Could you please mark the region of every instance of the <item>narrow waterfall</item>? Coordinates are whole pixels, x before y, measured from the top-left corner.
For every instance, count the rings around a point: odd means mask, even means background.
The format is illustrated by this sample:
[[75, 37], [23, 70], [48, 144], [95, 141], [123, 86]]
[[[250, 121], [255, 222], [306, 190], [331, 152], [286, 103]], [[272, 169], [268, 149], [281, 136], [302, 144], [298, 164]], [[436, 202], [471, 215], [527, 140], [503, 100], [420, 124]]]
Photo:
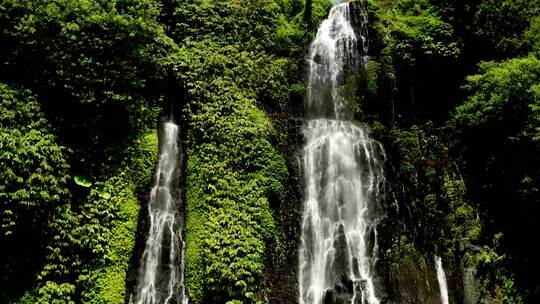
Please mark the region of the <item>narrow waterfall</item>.
[[440, 296], [442, 304], [449, 304], [448, 293], [446, 277], [442, 263], [442, 259], [438, 256], [435, 256], [436, 267], [437, 277], [438, 282], [440, 291]]
[[367, 18], [363, 12], [355, 12], [354, 16], [356, 28], [351, 24], [353, 18], [348, 3], [341, 3], [332, 8], [327, 19], [323, 21], [312, 44], [308, 61], [309, 67], [308, 88], [306, 102], [306, 115], [308, 119], [305, 123], [303, 129], [307, 141], [303, 151], [304, 189], [304, 209], [301, 231], [301, 242], [299, 250], [299, 283], [301, 304], [343, 303], [362, 304], [380, 304], [376, 289], [374, 268], [377, 258], [377, 208], [384, 176], [383, 167], [385, 156], [382, 145], [370, 137], [368, 130], [352, 121], [347, 95], [347, 83], [357, 75], [367, 61]]
[[148, 209], [150, 220], [150, 228], [143, 255], [140, 269], [138, 286], [133, 303], [138, 304], [187, 304], [188, 300], [185, 294], [183, 273], [184, 267], [184, 244], [181, 232], [182, 223], [180, 215], [180, 209], [181, 205], [179, 185], [179, 165], [178, 126], [171, 122], [165, 122], [164, 126], [159, 158], [155, 178], [155, 184], [151, 191]]

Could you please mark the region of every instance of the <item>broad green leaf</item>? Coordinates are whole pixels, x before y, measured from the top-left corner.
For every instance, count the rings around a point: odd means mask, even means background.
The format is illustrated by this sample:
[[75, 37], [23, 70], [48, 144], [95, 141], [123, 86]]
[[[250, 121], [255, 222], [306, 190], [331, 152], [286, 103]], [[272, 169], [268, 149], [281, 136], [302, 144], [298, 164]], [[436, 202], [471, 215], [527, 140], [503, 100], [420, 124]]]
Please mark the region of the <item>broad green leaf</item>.
[[74, 178], [75, 183], [80, 186], [87, 188], [88, 188], [92, 186], [92, 182], [88, 180], [89, 179], [83, 176], [77, 175]]
[[109, 192], [107, 187], [103, 187], [97, 190], [98, 194], [101, 198], [105, 199], [109, 199], [111, 196], [110, 192]]

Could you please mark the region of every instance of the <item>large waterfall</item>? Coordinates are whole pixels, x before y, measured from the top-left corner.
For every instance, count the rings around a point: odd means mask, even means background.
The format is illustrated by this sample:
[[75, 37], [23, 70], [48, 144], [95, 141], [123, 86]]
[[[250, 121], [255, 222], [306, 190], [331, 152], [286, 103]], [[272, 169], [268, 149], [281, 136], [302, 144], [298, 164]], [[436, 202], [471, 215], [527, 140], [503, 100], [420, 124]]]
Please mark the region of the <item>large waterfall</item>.
[[[299, 257], [299, 272], [300, 304], [338, 303], [371, 304], [380, 303], [377, 293], [374, 270], [377, 257], [377, 211], [381, 185], [384, 180], [383, 165], [385, 158], [383, 147], [370, 137], [368, 130], [350, 120], [352, 115], [347, 95], [349, 88], [348, 84], [364, 66], [367, 58], [367, 20], [363, 11], [352, 14], [348, 3], [341, 3], [332, 8], [327, 19], [323, 21], [311, 46], [306, 111], [307, 120], [304, 126], [304, 132], [307, 142], [304, 148], [303, 166], [305, 179], [304, 209]], [[352, 23], [354, 18], [356, 29]]]
[[133, 303], [140, 304], [187, 304], [188, 300], [185, 294], [183, 269], [184, 257], [184, 244], [181, 233], [182, 222], [180, 215], [179, 170], [178, 126], [171, 122], [165, 122], [164, 127], [157, 170], [155, 174], [155, 183], [152, 189], [148, 208], [150, 220], [150, 229], [142, 260], [137, 291]]

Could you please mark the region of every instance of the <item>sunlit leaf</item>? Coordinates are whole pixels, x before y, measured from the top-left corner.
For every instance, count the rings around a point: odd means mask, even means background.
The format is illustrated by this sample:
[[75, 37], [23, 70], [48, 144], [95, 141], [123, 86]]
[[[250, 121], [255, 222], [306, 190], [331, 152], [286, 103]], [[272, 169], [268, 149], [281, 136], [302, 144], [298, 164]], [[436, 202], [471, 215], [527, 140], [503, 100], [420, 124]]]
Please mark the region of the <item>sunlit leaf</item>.
[[75, 183], [80, 186], [87, 188], [88, 188], [92, 186], [92, 182], [88, 180], [89, 179], [83, 176], [77, 175], [74, 178]]

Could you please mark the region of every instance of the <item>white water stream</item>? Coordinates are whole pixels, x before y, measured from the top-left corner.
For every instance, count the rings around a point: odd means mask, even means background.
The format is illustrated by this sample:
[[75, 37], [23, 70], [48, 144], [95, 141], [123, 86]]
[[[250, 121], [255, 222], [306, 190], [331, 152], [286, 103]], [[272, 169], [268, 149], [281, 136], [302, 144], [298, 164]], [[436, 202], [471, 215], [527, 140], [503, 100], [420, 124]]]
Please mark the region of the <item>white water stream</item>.
[[438, 256], [435, 256], [437, 278], [439, 286], [440, 293], [440, 297], [442, 304], [449, 304], [448, 291], [446, 277], [442, 263], [442, 259]]
[[323, 21], [311, 46], [306, 110], [307, 121], [304, 126], [306, 141], [303, 158], [304, 179], [304, 209], [301, 231], [301, 242], [299, 252], [299, 283], [301, 304], [324, 304], [329, 303], [376, 304], [381, 303], [376, 293], [375, 268], [377, 257], [377, 208], [380, 196], [380, 186], [384, 180], [383, 167], [385, 156], [382, 145], [371, 138], [367, 129], [347, 119], [351, 115], [348, 105], [346, 84], [348, 77], [353, 76], [364, 66], [367, 57], [366, 20], [364, 13], [360, 12], [359, 29], [355, 29], [351, 23], [351, 13], [349, 4], [341, 3], [332, 8], [327, 19]]
[[150, 229], [142, 259], [137, 290], [134, 298], [130, 303], [141, 304], [187, 304], [188, 300], [185, 294], [183, 269], [184, 271], [184, 244], [181, 233], [182, 223], [180, 213], [179, 172], [178, 126], [171, 122], [165, 122], [164, 127], [157, 170], [155, 174], [155, 184], [151, 191], [148, 209], [150, 220]]

